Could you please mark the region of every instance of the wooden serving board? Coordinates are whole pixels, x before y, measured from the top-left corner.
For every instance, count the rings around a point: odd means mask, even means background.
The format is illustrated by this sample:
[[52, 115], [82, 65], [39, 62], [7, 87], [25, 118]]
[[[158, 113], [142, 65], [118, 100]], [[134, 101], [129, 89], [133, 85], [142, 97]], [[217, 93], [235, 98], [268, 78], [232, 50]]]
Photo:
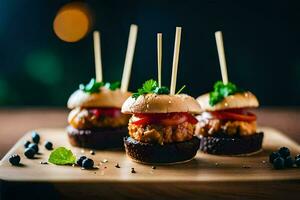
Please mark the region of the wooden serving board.
[[[300, 188], [300, 168], [280, 170], [274, 170], [268, 161], [268, 154], [282, 146], [290, 148], [293, 156], [300, 153], [300, 146], [280, 132], [272, 128], [262, 127], [261, 129], [265, 134], [262, 153], [247, 157], [229, 157], [208, 155], [199, 152], [193, 161], [183, 164], [164, 166], [157, 166], [154, 170], [151, 165], [138, 164], [130, 160], [123, 151], [95, 151], [95, 155], [90, 155], [90, 149], [73, 148], [68, 142], [66, 133], [64, 129], [43, 129], [37, 130], [41, 137], [41, 145], [46, 140], [52, 141], [55, 147], [63, 146], [71, 149], [76, 155], [85, 155], [92, 158], [100, 169], [90, 170], [83, 170], [78, 167], [66, 166], [58, 166], [51, 164], [40, 164], [41, 161], [47, 161], [50, 152], [40, 145], [40, 154], [34, 159], [26, 159], [23, 155], [24, 150], [23, 142], [31, 138], [30, 132], [21, 138], [0, 162], [0, 168], [1, 192], [4, 197], [12, 196], [29, 191], [31, 187], [36, 191], [49, 191], [51, 199], [58, 197], [77, 197], [86, 196], [108, 198], [114, 197], [118, 198], [151, 197], [157, 199], [165, 197], [173, 198], [183, 196], [187, 198], [199, 197], [203, 198], [210, 197], [224, 197], [233, 198], [240, 194], [245, 198], [260, 197], [285, 197], [282, 189], [297, 193], [293, 188]], [[20, 154], [22, 166], [17, 167], [9, 165], [8, 158], [15, 153]], [[130, 173], [133, 167], [137, 173]], [[118, 163], [120, 168], [114, 167]], [[26, 191], [21, 190], [26, 187]]]

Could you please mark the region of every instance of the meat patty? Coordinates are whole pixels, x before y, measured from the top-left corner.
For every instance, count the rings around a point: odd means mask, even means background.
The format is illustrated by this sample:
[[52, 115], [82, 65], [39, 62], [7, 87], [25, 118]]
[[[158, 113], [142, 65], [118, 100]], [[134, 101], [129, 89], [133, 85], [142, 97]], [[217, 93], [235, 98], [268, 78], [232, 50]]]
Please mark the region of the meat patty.
[[186, 141], [192, 139], [193, 135], [194, 135], [195, 125], [192, 124], [188, 122], [184, 122], [182, 123], [177, 125], [171, 126], [165, 126], [158, 124], [139, 125], [135, 125], [131, 123], [128, 124], [129, 135], [136, 140], [147, 143], [158, 143], [162, 145], [165, 143], [179, 142]]
[[80, 129], [102, 128], [106, 127], [117, 128], [124, 126], [127, 126], [129, 120], [129, 116], [121, 113], [120, 114], [119, 116], [115, 116], [113, 117], [100, 115], [102, 116], [97, 116], [92, 112], [88, 109], [84, 108], [74, 108], [70, 113], [68, 117], [68, 121], [70, 125], [71, 125], [75, 128]]
[[251, 135], [256, 134], [256, 121], [249, 122], [243, 121], [233, 121], [214, 119], [203, 119], [199, 118], [199, 122], [196, 126], [196, 134], [199, 135], [206, 136], [213, 135], [218, 133], [222, 133], [226, 134], [230, 136], [234, 136], [238, 135], [243, 136], [247, 136]]

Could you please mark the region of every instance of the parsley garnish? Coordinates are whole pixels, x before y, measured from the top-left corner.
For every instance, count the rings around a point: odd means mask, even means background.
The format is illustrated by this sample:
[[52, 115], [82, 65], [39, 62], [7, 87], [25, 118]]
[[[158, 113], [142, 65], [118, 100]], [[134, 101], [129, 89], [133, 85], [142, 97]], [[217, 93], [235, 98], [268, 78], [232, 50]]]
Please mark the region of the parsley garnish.
[[170, 92], [168, 88], [164, 86], [160, 87], [156, 87], [156, 89], [154, 91], [155, 94], [169, 94]]
[[224, 99], [226, 97], [233, 94], [238, 93], [243, 91], [237, 87], [236, 85], [230, 82], [229, 82], [226, 84], [225, 84], [221, 81], [217, 81], [214, 85], [214, 89], [213, 91], [209, 93], [209, 103], [212, 107], [213, 106]]
[[140, 91], [146, 93], [150, 93], [154, 91], [158, 86], [157, 82], [155, 80], [151, 79], [147, 81], [143, 84], [143, 85], [141, 89], [139, 89]]
[[101, 82], [96, 82], [96, 81], [93, 77], [87, 85], [81, 84], [79, 86], [80, 89], [87, 93], [95, 93], [99, 92], [99, 89], [104, 86], [105, 87], [111, 90], [115, 90], [119, 88], [120, 88], [120, 82], [116, 81], [118, 82], [111, 82], [113, 83], [105, 82], [107, 83]]
[[[170, 92], [169, 88], [165, 87], [166, 86], [158, 87], [157, 81], [150, 79], [143, 84], [142, 88], [139, 88], [137, 92], [132, 95], [133, 98], [137, 99], [140, 95], [149, 94], [169, 94]], [[179, 94], [185, 87], [184, 85], [176, 94]]]
[[115, 90], [121, 87], [119, 86], [121, 85], [119, 81], [117, 81], [115, 82], [109, 83], [108, 81], [105, 85], [106, 89], [107, 88], [114, 91]]
[[131, 96], [136, 99], [137, 98], [141, 95], [146, 94], [152, 93], [157, 94], [169, 94], [169, 89], [167, 87], [161, 86], [163, 87], [158, 87], [157, 81], [150, 79], [143, 84], [142, 88], [138, 89], [138, 92], [135, 93]]
[[84, 85], [85, 84], [81, 84], [80, 83], [79, 88], [82, 90], [87, 93], [95, 93], [99, 92], [99, 88], [103, 86], [104, 86], [104, 82], [96, 82], [96, 81], [93, 77], [88, 84]]

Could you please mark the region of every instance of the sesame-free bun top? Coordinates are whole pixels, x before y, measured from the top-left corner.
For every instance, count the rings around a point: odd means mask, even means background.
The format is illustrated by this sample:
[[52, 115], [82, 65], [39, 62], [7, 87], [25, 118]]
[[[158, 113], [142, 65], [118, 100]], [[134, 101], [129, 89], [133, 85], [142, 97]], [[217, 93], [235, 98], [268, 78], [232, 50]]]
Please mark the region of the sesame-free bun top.
[[197, 101], [192, 97], [185, 94], [172, 95], [160, 94], [144, 94], [146, 95], [141, 95], [136, 99], [132, 97], [129, 97], [125, 102], [122, 107], [122, 113], [128, 114], [139, 113], [162, 113], [183, 112], [188, 112], [193, 114], [197, 114], [201, 112], [201, 108]]
[[230, 109], [247, 108], [254, 108], [259, 106], [259, 103], [255, 95], [248, 91], [247, 92], [237, 93], [226, 97], [221, 101], [213, 106], [212, 107], [209, 103], [209, 93], [207, 93], [198, 97], [197, 100], [201, 107], [204, 111], [214, 111]]
[[74, 92], [70, 97], [67, 104], [68, 108], [71, 109], [78, 107], [108, 107], [121, 108], [123, 103], [125, 102], [125, 100], [132, 94], [129, 92], [123, 92], [119, 89], [113, 90], [108, 89], [105, 87], [100, 87], [100, 92], [96, 93], [87, 93], [79, 89]]

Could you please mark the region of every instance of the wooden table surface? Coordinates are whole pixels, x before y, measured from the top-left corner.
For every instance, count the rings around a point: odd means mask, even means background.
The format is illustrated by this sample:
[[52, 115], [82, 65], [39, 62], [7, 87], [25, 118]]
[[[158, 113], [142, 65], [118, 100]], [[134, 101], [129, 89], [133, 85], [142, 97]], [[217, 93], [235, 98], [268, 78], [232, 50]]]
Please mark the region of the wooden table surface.
[[[11, 109], [0, 109], [0, 159], [4, 156], [7, 151], [13, 146], [20, 137], [24, 135], [26, 131], [33, 130], [39, 128], [59, 128], [66, 127], [67, 121], [68, 110], [61, 108], [33, 108]], [[281, 131], [290, 137], [297, 142], [300, 143], [300, 107], [281, 108], [277, 107], [269, 108], [261, 108], [255, 111], [258, 116], [258, 121], [259, 125], [272, 127], [277, 129]]]
[[[56, 189], [46, 193], [69, 199], [148, 199], [171, 199], [183, 197], [187, 199], [207, 199], [231, 196], [233, 192], [237, 195], [252, 198], [284, 198], [287, 190], [290, 197], [298, 198], [300, 175], [299, 169], [274, 170], [266, 160], [270, 152], [274, 151], [283, 145], [289, 147], [292, 155], [296, 155], [300, 150], [300, 146], [282, 133], [272, 128], [262, 127], [259, 129], [265, 133], [262, 152], [246, 157], [215, 156], [198, 152], [193, 160], [184, 164], [158, 166], [154, 169], [149, 165], [144, 165], [134, 162], [126, 156], [122, 150], [107, 150], [95, 151], [95, 155], [90, 155], [87, 148], [83, 154], [82, 148], [71, 147], [67, 139], [64, 129], [38, 129], [42, 143], [46, 140], [52, 141], [55, 147], [62, 146], [72, 150], [73, 154], [80, 155], [85, 154], [93, 159], [97, 168], [93, 170], [82, 170], [78, 167], [72, 166], [41, 165], [40, 162], [47, 160], [51, 152], [40, 146], [40, 154], [33, 159], [26, 159], [23, 155], [23, 141], [32, 137], [30, 132], [22, 138], [0, 162], [0, 198], [7, 199], [20, 199], [24, 196], [30, 196], [34, 199], [38, 199], [49, 189]], [[14, 167], [9, 164], [8, 157], [15, 152], [21, 156], [22, 167]], [[45, 186], [44, 190], [40, 188], [41, 193], [33, 198], [32, 191], [36, 191], [37, 187], [27, 187], [31, 183], [38, 183]], [[137, 173], [130, 173], [133, 167]], [[247, 182], [246, 187], [239, 185]], [[115, 168], [116, 162], [121, 167]], [[274, 191], [275, 186], [281, 189]], [[227, 187], [235, 185], [235, 189]], [[219, 185], [217, 190], [214, 185]], [[171, 191], [169, 185], [173, 185]], [[52, 197], [48, 199], [60, 199]], [[46, 189], [46, 185], [51, 186]], [[67, 188], [64, 184], [68, 184]]]
[[[56, 109], [42, 108], [36, 109], [29, 108], [25, 109], [0, 109], [0, 158], [2, 158], [5, 154], [26, 131], [41, 128], [64, 128], [67, 124], [66, 120], [68, 112], [66, 109]], [[262, 197], [268, 199], [281, 199], [290, 196], [298, 196], [299, 194], [298, 190], [300, 183], [287, 180], [275, 183], [271, 181], [267, 181], [262, 183], [256, 182], [241, 182], [237, 185], [228, 183], [219, 185], [218, 184], [202, 186], [200, 192], [196, 194], [197, 197], [206, 199], [210, 199], [213, 197], [219, 198], [236, 199], [240, 197], [244, 199], [251, 199], [255, 196], [259, 198]], [[259, 125], [272, 127], [277, 129], [284, 133], [298, 143], [300, 143], [300, 108], [263, 108], [256, 111]], [[31, 188], [35, 188], [34, 190], [42, 186], [40, 183], [34, 184], [17, 183], [13, 182], [10, 186], [9, 184], [5, 187], [16, 189], [22, 189], [22, 194]], [[163, 188], [168, 187], [174, 197], [188, 197], [192, 195], [182, 191], [180, 191], [178, 183], [171, 184], [167, 183]], [[154, 185], [149, 186], [145, 185], [137, 185], [136, 187], [128, 188], [128, 192], [139, 193], [146, 190], [146, 188], [152, 188], [152, 192], [160, 191], [161, 188], [158, 188]], [[116, 187], [106, 183], [100, 187], [91, 183], [90, 187], [90, 193], [95, 190], [104, 192]], [[63, 190], [67, 190], [71, 192], [79, 189], [72, 186], [74, 185], [65, 185], [60, 186]], [[268, 195], [264, 192], [266, 188], [272, 191], [277, 191], [276, 196]], [[194, 191], [198, 191], [197, 186], [193, 189], [193, 184], [190, 184], [190, 192]], [[211, 188], [219, 187], [218, 193], [213, 192]], [[225, 191], [235, 191], [229, 193]], [[249, 193], [249, 197], [244, 195]], [[48, 194], [52, 194], [51, 190]], [[115, 191], [117, 195], [119, 191]], [[243, 194], [243, 196], [238, 195]]]

